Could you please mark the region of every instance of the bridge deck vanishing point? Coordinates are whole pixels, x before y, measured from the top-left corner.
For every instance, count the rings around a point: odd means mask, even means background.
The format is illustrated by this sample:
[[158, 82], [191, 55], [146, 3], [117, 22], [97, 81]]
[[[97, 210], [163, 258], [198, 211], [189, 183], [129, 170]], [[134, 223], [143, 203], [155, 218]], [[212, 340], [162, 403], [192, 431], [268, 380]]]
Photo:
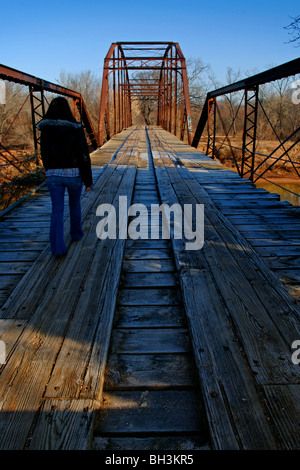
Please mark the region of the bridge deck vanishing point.
[[[300, 339], [300, 329], [298, 317], [300, 237], [299, 209], [256, 187], [250, 182], [158, 127], [140, 128], [132, 127], [121, 132], [92, 154], [94, 185], [82, 198], [84, 237], [80, 242], [68, 241], [68, 254], [60, 259], [51, 256], [48, 238], [51, 205], [46, 186], [1, 215], [0, 240], [0, 299], [1, 303], [0, 338], [6, 346], [6, 362], [0, 368], [0, 449], [13, 449], [299, 449], [300, 398], [299, 394], [300, 368], [291, 361], [293, 341]], [[186, 250], [184, 240], [98, 239], [96, 235], [97, 207], [104, 202], [118, 206], [120, 195], [127, 196], [129, 203], [141, 203], [148, 207], [154, 203], [205, 204], [204, 247], [198, 251]], [[66, 213], [66, 239], [69, 221]]]

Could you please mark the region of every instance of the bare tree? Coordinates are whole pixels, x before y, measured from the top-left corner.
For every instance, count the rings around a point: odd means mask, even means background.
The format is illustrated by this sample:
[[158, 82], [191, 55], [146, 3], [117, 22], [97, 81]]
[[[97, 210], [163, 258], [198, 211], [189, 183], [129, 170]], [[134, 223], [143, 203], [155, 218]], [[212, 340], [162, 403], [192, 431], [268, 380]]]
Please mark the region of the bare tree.
[[78, 92], [82, 95], [94, 128], [98, 128], [97, 127], [99, 116], [100, 101], [101, 85], [101, 79], [96, 76], [92, 71], [88, 70], [77, 73], [72, 73], [62, 70], [58, 79], [57, 80], [59, 84], [63, 86]]
[[0, 141], [7, 147], [17, 147], [26, 148], [31, 145], [31, 132], [32, 134], [31, 124], [30, 104], [28, 98], [28, 91], [21, 85], [9, 82], [5, 82], [6, 96], [6, 103], [1, 105], [0, 106]]
[[[235, 137], [237, 130], [237, 126], [236, 115], [238, 104], [238, 94], [236, 93], [230, 93], [224, 96], [226, 105], [231, 119], [232, 121], [232, 128], [233, 134]], [[226, 76], [227, 84], [231, 84], [234, 83], [240, 79], [241, 75], [240, 70], [239, 70], [235, 72], [232, 68], [233, 67], [227, 67], [227, 72]]]
[[288, 33], [291, 37], [291, 39], [287, 42], [291, 43], [295, 43], [297, 48], [300, 44], [300, 15], [296, 16], [298, 17], [292, 18], [291, 17], [292, 20], [290, 24], [284, 28], [288, 30], [290, 32]]
[[[135, 120], [139, 121], [139, 120], [143, 119], [146, 125], [152, 125], [156, 124], [157, 118], [157, 97], [154, 95], [141, 95], [135, 97], [133, 93], [133, 101], [137, 104], [134, 108], [135, 112]], [[152, 81], [155, 80], [158, 84], [160, 75], [159, 71], [156, 70], [148, 72], [142, 71], [137, 72], [131, 77], [132, 83], [138, 83], [139, 79], [143, 81], [143, 85], [151, 84], [155, 83]]]
[[210, 71], [210, 65], [204, 64], [201, 58], [188, 58], [186, 61], [188, 80], [189, 90], [191, 105], [194, 110], [199, 111], [202, 107], [205, 100], [206, 95], [208, 91], [208, 86], [206, 77], [206, 73]]
[[[242, 96], [240, 92], [232, 92], [234, 93], [229, 93], [223, 96], [218, 102], [219, 107], [223, 109], [224, 121], [225, 127], [232, 130], [233, 137], [240, 129], [239, 125], [241, 120], [237, 119], [237, 114], [241, 100]], [[219, 88], [223, 86], [232, 84], [236, 82], [241, 79], [241, 74], [240, 70], [234, 71], [234, 69], [229, 66], [226, 71], [226, 79], [224, 83], [220, 82], [215, 78], [213, 74], [209, 74], [209, 79], [212, 84], [214, 89]]]

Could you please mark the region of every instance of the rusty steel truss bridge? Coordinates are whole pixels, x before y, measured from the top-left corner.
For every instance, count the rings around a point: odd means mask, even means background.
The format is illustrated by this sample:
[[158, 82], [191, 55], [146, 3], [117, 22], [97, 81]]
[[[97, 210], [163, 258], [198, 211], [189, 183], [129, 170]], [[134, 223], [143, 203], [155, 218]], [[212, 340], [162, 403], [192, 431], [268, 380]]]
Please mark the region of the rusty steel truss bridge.
[[[267, 114], [260, 96], [260, 87], [265, 84], [288, 77], [295, 76], [300, 72], [300, 59], [296, 59], [266, 71], [207, 93], [200, 116], [192, 119], [192, 111], [186, 61], [178, 42], [116, 42], [111, 45], [104, 61], [99, 116], [97, 133], [92, 123], [83, 98], [80, 93], [0, 64], [0, 79], [21, 84], [29, 88], [29, 93], [25, 101], [30, 100], [32, 120], [32, 130], [35, 152], [39, 151], [39, 133], [36, 126], [43, 117], [47, 103], [46, 92], [66, 96], [72, 100], [74, 114], [78, 116], [84, 126], [91, 145], [95, 149], [115, 135], [133, 124], [132, 105], [134, 101], [155, 101], [157, 119], [155, 123], [196, 148], [201, 140], [206, 140], [206, 154], [215, 158], [217, 138], [216, 134], [217, 120], [221, 123], [224, 135], [221, 146], [226, 145], [230, 148], [231, 158], [240, 176], [256, 181], [261, 178], [278, 162], [287, 162], [292, 165], [295, 176], [299, 177], [299, 163], [290, 156], [290, 152], [299, 142], [299, 126], [293, 129], [290, 135], [280, 138]], [[270, 153], [261, 155], [256, 152], [257, 138], [260, 110], [264, 115], [277, 140], [276, 144]], [[224, 97], [238, 92], [243, 92], [241, 101], [230, 126], [225, 128], [219, 104]], [[1, 167], [12, 165], [20, 169], [20, 162], [5, 145], [5, 139], [11, 128], [25, 104], [24, 102], [12, 122], [1, 135], [0, 146]], [[243, 112], [244, 118], [242, 142], [239, 148], [243, 158], [237, 159], [235, 147], [231, 144], [229, 134], [239, 111]], [[258, 155], [263, 158], [257, 159]]]
[[[299, 159], [296, 153], [300, 130], [297, 124], [282, 136], [276, 129], [263, 99], [263, 85], [300, 74], [300, 58], [208, 93], [199, 113], [190, 98], [187, 64], [179, 45], [174, 42], [116, 42], [111, 45], [104, 62], [98, 120], [90, 111], [81, 93], [0, 64], [0, 79], [20, 84], [8, 86], [10, 90], [24, 90], [9, 123], [1, 120], [0, 153], [1, 198], [18, 180], [18, 175], [38, 167], [40, 137], [37, 125], [44, 116], [51, 95], [67, 96], [78, 121], [82, 123], [89, 141], [93, 181], [90, 191], [82, 191], [81, 202], [83, 238], [72, 241], [67, 196], [65, 201], [64, 230], [67, 253], [61, 257], [52, 256], [49, 242], [52, 208], [51, 198], [45, 182], [0, 211], [0, 450], [127, 450], [176, 451], [180, 456], [200, 450], [299, 450], [300, 396], [300, 327], [299, 316], [300, 294], [300, 208], [255, 185], [257, 179], [266, 177], [276, 162], [288, 165], [299, 178]], [[273, 149], [263, 156], [258, 145], [262, 117], [274, 133]], [[27, 157], [27, 167], [14, 146], [20, 137], [14, 130], [25, 123], [23, 138], [29, 136], [33, 153]], [[165, 236], [160, 217], [152, 218], [152, 209], [187, 210], [180, 220], [174, 215]], [[224, 119], [224, 98], [236, 93], [240, 102], [234, 101], [232, 122]], [[114, 236], [100, 237], [105, 211], [110, 213]], [[225, 144], [230, 151], [234, 170], [219, 162], [218, 153]], [[242, 142], [239, 149], [230, 130], [238, 117]], [[150, 102], [154, 111], [149, 125], [139, 106]], [[189, 208], [196, 208], [196, 219], [188, 217]], [[198, 242], [196, 249], [185, 223]], [[134, 122], [143, 115], [146, 123]], [[175, 232], [184, 226], [180, 237]], [[187, 240], [195, 249], [187, 249]]]

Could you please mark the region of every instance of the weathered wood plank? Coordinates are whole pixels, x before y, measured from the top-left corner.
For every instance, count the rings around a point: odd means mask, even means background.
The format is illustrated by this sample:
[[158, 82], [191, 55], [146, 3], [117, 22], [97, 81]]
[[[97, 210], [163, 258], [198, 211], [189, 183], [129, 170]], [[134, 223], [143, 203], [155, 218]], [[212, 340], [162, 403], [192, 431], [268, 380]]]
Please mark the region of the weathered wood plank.
[[163, 259], [165, 260], [124, 260], [123, 266], [124, 272], [173, 272], [174, 269], [173, 260], [169, 260]]
[[285, 240], [272, 237], [271, 233], [270, 238], [260, 238], [257, 234], [257, 238], [249, 239], [247, 240], [251, 246], [255, 248], [256, 250], [256, 247], [279, 247], [285, 245], [291, 247], [291, 246], [295, 246], [300, 247], [300, 240], [298, 239], [291, 239]]
[[197, 382], [194, 363], [191, 355], [179, 353], [173, 354], [141, 354], [137, 355], [131, 354], [110, 354], [106, 369], [106, 377], [104, 387], [106, 391], [111, 390], [148, 389], [146, 390], [154, 389], [181, 388], [194, 387]]
[[5, 234], [5, 237], [2, 233], [1, 236], [0, 234], [2, 243], [3, 242], [7, 242], [11, 243], [12, 242], [16, 243], [15, 242], [19, 243], [23, 241], [30, 243], [32, 243], [36, 241], [42, 242], [46, 245], [49, 239], [49, 233], [47, 232], [43, 233], [35, 232], [37, 233], [32, 233], [25, 236], [21, 233], [14, 234], [14, 233], [9, 234]]
[[280, 233], [275, 231], [269, 231], [267, 230], [263, 231], [259, 231], [254, 228], [254, 230], [245, 230], [241, 231], [244, 237], [248, 240], [255, 239], [257, 238], [261, 240], [264, 239], [271, 240], [269, 239], [274, 239], [281, 240], [282, 242], [286, 241], [289, 242], [289, 240], [300, 240], [300, 231], [296, 230], [290, 231], [289, 228], [284, 229], [280, 230]]
[[[154, 287], [174, 287], [178, 285], [177, 279], [174, 274], [170, 272], [149, 273], [141, 273], [126, 273], [122, 278], [122, 287], [126, 288], [149, 287], [149, 288]], [[1, 285], [1, 278], [0, 280], [0, 287]]]
[[140, 451], [144, 450], [148, 451], [159, 450], [169, 451], [171, 450], [179, 452], [181, 450], [185, 452], [193, 450], [195, 451], [200, 450], [210, 450], [210, 446], [207, 444], [207, 440], [205, 436], [166, 436], [148, 437], [144, 438], [140, 437], [135, 438], [133, 437], [105, 437], [95, 436], [93, 439], [91, 449], [94, 450], [111, 450], [115, 451], [116, 449], [120, 451], [124, 450], [129, 451]]
[[12, 246], [11, 241], [6, 241], [0, 240], [0, 252], [10, 252], [16, 250], [17, 251], [40, 251], [40, 252], [44, 249], [46, 244], [45, 242], [35, 241], [29, 241], [25, 240], [17, 242], [14, 242], [13, 246], [13, 250], [12, 251]]
[[31, 450], [86, 450], [90, 448], [90, 443], [94, 417], [94, 403], [90, 400], [44, 400], [38, 415], [38, 419], [31, 438], [29, 448]]
[[187, 390], [185, 391], [173, 391], [137, 391], [107, 392], [103, 394], [103, 405], [98, 414], [96, 425], [96, 432], [100, 433], [105, 436], [115, 433], [123, 433], [127, 435], [139, 433], [156, 433], [154, 434], [194, 432], [198, 434], [206, 434], [206, 424], [202, 422], [201, 407], [201, 402], [196, 392]]
[[[249, 354], [248, 359], [251, 364], [258, 361], [261, 367], [258, 373], [256, 369], [256, 381], [263, 372], [262, 365], [265, 359], [265, 380], [274, 380], [281, 381], [284, 375], [288, 381], [298, 380], [290, 366], [289, 356], [290, 332], [293, 327], [297, 329], [296, 313], [293, 309], [292, 299], [287, 299], [286, 293], [270, 272], [268, 277], [272, 279], [272, 285], [268, 285], [269, 291], [276, 289], [277, 304], [273, 301], [273, 297], [266, 293], [265, 287], [259, 277], [267, 279], [266, 268], [248, 248], [248, 253], [236, 249], [237, 245], [244, 246], [247, 251], [247, 245], [241, 238], [238, 232], [233, 230], [226, 221], [215, 212], [213, 207], [197, 183], [189, 180], [189, 188], [193, 194], [206, 204], [206, 238], [213, 239], [211, 243], [206, 243], [201, 251], [200, 257], [197, 253], [193, 266], [201, 267], [201, 255], [204, 254], [230, 312], [244, 347]], [[177, 178], [176, 192], [181, 196], [183, 202], [189, 196], [184, 194], [185, 188], [181, 189], [179, 171], [174, 173], [173, 169], [167, 169], [174, 187]], [[283, 309], [290, 310], [293, 326], [288, 326], [289, 320], [283, 322], [283, 316], [279, 315], [278, 308], [280, 302]], [[269, 351], [259, 354], [260, 360], [257, 355], [259, 350], [250, 352], [255, 343], [259, 348], [268, 344]], [[275, 314], [281, 329], [280, 334], [273, 323]], [[266, 338], [264, 343], [257, 340], [261, 333]], [[282, 342], [281, 335], [286, 334], [286, 343]], [[275, 357], [282, 357], [279, 364]], [[270, 360], [276, 350], [274, 361]], [[191, 266], [190, 259], [186, 265]], [[273, 313], [268, 318], [268, 312]], [[256, 261], [258, 266], [254, 268]], [[281, 368], [285, 370], [286, 376]], [[262, 375], [260, 380], [264, 380]], [[265, 304], [264, 308], [261, 304]]]
[[282, 201], [277, 202], [270, 198], [269, 197], [266, 201], [265, 199], [259, 200], [254, 199], [246, 202], [228, 199], [227, 201], [220, 199], [217, 203], [216, 201], [216, 206], [223, 209], [234, 209], [243, 207], [249, 209], [253, 208], [257, 209], [260, 208], [261, 210], [268, 209], [280, 208], [282, 203]]
[[[0, 252], [0, 266], [2, 263], [15, 262], [32, 262], [36, 260], [39, 255], [41, 251], [40, 250], [36, 251], [22, 250], [22, 251], [6, 251]], [[13, 250], [13, 246], [11, 246], [11, 249]]]
[[294, 269], [298, 271], [299, 271], [300, 263], [300, 250], [299, 248], [298, 254], [289, 256], [277, 255], [277, 257], [271, 256], [262, 257], [266, 260], [266, 261], [270, 269], [274, 270], [281, 269], [285, 270]]
[[[277, 431], [280, 437], [282, 448], [285, 450], [300, 450], [299, 429], [300, 401], [300, 390], [299, 385], [269, 385], [262, 387], [266, 397], [266, 405], [272, 421], [275, 423]], [[296, 364], [295, 367], [299, 367]]]
[[0, 237], [4, 239], [11, 236], [16, 237], [20, 237], [27, 238], [38, 235], [42, 235], [46, 233], [48, 234], [49, 232], [49, 228], [47, 227], [22, 227], [18, 225], [18, 226], [14, 227], [12, 226], [5, 228], [0, 228]]
[[[33, 308], [30, 304], [35, 302], [44, 291], [46, 287], [61, 266], [61, 261], [51, 256], [50, 247], [48, 243], [36, 262], [31, 267], [13, 292], [13, 294], [1, 310], [2, 317], [9, 315], [10, 318], [20, 314], [20, 309], [23, 316], [32, 314]], [[83, 201], [82, 212], [82, 217], [84, 221], [84, 230], [87, 230], [90, 225], [87, 216], [90, 211], [90, 218], [94, 216], [97, 207], [94, 203], [94, 199], [95, 191], [99, 190], [105, 195], [105, 185], [115, 170], [109, 166], [105, 172], [92, 190], [85, 197]], [[67, 246], [70, 239], [68, 236], [69, 221], [65, 225], [66, 240]], [[43, 266], [42, 273], [37, 269], [39, 265]], [[73, 249], [80, 246], [80, 244], [71, 246]], [[73, 272], [76, 272], [76, 268], [72, 267]], [[47, 234], [47, 243], [49, 237]], [[29, 305], [26, 305], [27, 301]]]
[[167, 288], [158, 289], [154, 288], [145, 289], [141, 288], [133, 289], [124, 288], [119, 291], [118, 298], [118, 305], [128, 306], [129, 305], [139, 306], [146, 305], [180, 305], [181, 301], [180, 295], [178, 291], [173, 289]]
[[234, 203], [241, 201], [241, 206], [246, 205], [250, 202], [252, 204], [254, 200], [258, 202], [259, 205], [265, 203], [269, 203], [269, 201], [280, 201], [280, 196], [275, 194], [271, 194], [267, 192], [262, 192], [256, 190], [247, 193], [240, 191], [230, 191], [221, 193], [216, 191], [212, 196], [211, 192], [209, 193], [217, 204], [221, 204], [224, 205]]
[[27, 272], [31, 265], [27, 262], [23, 262], [19, 261], [21, 262], [0, 262], [0, 275], [8, 275], [23, 274]]
[[[292, 299], [286, 297], [286, 292], [271, 273], [265, 274], [265, 267], [240, 235], [215, 209], [210, 199], [197, 182], [189, 178], [185, 186], [185, 179], [180, 177], [188, 170], [179, 168], [173, 169], [167, 161], [162, 158], [162, 164], [156, 170], [162, 202], [175, 203], [178, 197], [181, 203], [199, 202], [205, 204], [206, 221], [206, 243], [200, 252], [192, 253], [180, 249], [180, 241], [172, 240], [178, 267], [190, 267], [180, 273], [186, 309], [190, 312], [189, 317], [195, 353], [197, 357], [201, 381], [205, 390], [205, 399], [209, 412], [211, 428], [216, 447], [223, 446], [249, 448], [277, 448], [252, 378], [248, 371], [249, 364], [255, 374], [253, 378], [257, 381], [259, 373], [262, 381], [264, 373], [266, 381], [275, 379], [298, 380], [297, 376], [291, 368], [288, 347], [290, 337], [289, 332], [297, 325]], [[213, 300], [219, 301], [219, 307], [208, 309], [222, 315], [218, 319], [222, 329], [221, 339], [226, 333], [233, 335], [225, 349], [230, 366], [223, 363], [216, 376], [211, 372], [218, 370], [222, 355], [226, 357], [223, 345], [217, 345], [219, 335], [214, 334], [219, 323], [212, 324], [212, 316], [210, 312], [205, 323], [203, 314]], [[266, 312], [277, 312], [276, 321], [280, 302], [282, 311], [290, 310], [293, 326], [288, 326], [289, 320], [285, 323], [282, 318], [278, 318], [280, 334]], [[237, 334], [246, 354], [248, 367], [245, 363], [239, 348], [233, 348], [235, 334]], [[257, 361], [257, 353], [260, 348], [269, 350], [260, 355], [259, 366], [264, 365], [264, 372], [253, 366]], [[235, 378], [227, 382], [229, 369], [240, 373], [239, 381]], [[277, 362], [269, 361], [273, 354], [278, 352], [279, 344], [284, 362], [277, 355]], [[266, 282], [270, 291], [275, 290], [267, 299], [262, 297]], [[225, 426], [217, 420], [222, 409], [227, 421]], [[234, 323], [234, 335], [227, 318], [229, 313]], [[218, 287], [214, 294], [208, 294], [216, 283]], [[273, 302], [273, 294], [280, 299], [277, 305]], [[286, 336], [286, 343], [281, 339], [283, 331]], [[212, 395], [219, 399], [217, 403], [213, 403]], [[228, 406], [232, 407], [229, 417], [227, 413]], [[241, 424], [244, 420], [244, 428], [248, 430], [245, 434]], [[252, 438], [247, 432], [252, 429]], [[245, 424], [251, 414], [250, 423]], [[203, 336], [203, 329], [209, 336]], [[244, 395], [238, 395], [243, 390]], [[259, 334], [260, 329], [264, 337]], [[203, 352], [199, 358], [199, 351]], [[263, 301], [265, 306], [259, 304]], [[170, 182], [165, 182], [168, 177]], [[224, 310], [224, 304], [228, 310]], [[218, 292], [222, 294], [221, 299]]]
[[[102, 378], [97, 377], [104, 369], [113, 317], [116, 295], [119, 279], [125, 241], [120, 239], [114, 240], [107, 239], [100, 242], [90, 267], [89, 275], [85, 281], [84, 290], [81, 295], [73, 315], [72, 321], [69, 327], [67, 336], [64, 341], [47, 388], [46, 397], [77, 397], [82, 390], [92, 397], [98, 392], [97, 387], [99, 383], [95, 381], [96, 377], [102, 382]], [[135, 173], [135, 169], [127, 170], [128, 178], [120, 185], [115, 197], [115, 203], [117, 203], [119, 194], [128, 194], [130, 200]], [[95, 364], [92, 359], [93, 355], [92, 350], [96, 348], [101, 350], [101, 359]], [[98, 374], [93, 373], [93, 382], [89, 383], [89, 377], [96, 366]], [[103, 267], [99, 273], [99, 266]], [[85, 394], [82, 398], [89, 398]]]
[[145, 329], [117, 329], [115, 328], [112, 333], [110, 349], [113, 354], [119, 353], [134, 354], [172, 353], [190, 352], [189, 336], [188, 331], [182, 328], [175, 328], [153, 329], [149, 328]]
[[[119, 169], [116, 165], [107, 168], [98, 184], [87, 194], [84, 211], [85, 249], [82, 249], [82, 244], [71, 244], [69, 253], [64, 259], [56, 260], [49, 256], [48, 249], [44, 251], [31, 271], [29, 279], [24, 277], [13, 294], [2, 309], [2, 314], [16, 316], [21, 315], [30, 319], [9, 362], [4, 368], [0, 376], [0, 384], [2, 391], [1, 412], [0, 417], [1, 427], [1, 449], [23, 449], [36, 412], [40, 403], [66, 332], [70, 325], [70, 320], [80, 299], [85, 295], [83, 287], [87, 275], [90, 270], [98, 241], [95, 235], [95, 211], [101, 201], [107, 202], [106, 198], [108, 189], [112, 199], [116, 193], [124, 176], [128, 173], [125, 167]], [[107, 180], [114, 174], [114, 184], [106, 185]], [[127, 161], [129, 157], [121, 155], [120, 161]], [[96, 392], [94, 388], [92, 393], [93, 399]], [[10, 381], [14, 375], [13, 387]], [[101, 265], [98, 261], [98, 273]], [[8, 413], [13, 407], [14, 413]], [[42, 273], [38, 270], [42, 266]], [[105, 331], [105, 338], [109, 337]], [[72, 345], [76, 344], [76, 337]], [[70, 435], [74, 431], [69, 429]], [[86, 294], [90, 299], [88, 290]], [[83, 343], [78, 343], [81, 348]], [[32, 288], [28, 291], [30, 284]]]
[[[130, 250], [132, 249], [136, 247], [136, 248], [150, 251], [162, 248], [169, 248], [169, 240], [159, 240], [147, 239], [149, 240], [137, 239], [138, 240], [127, 239], [126, 242], [126, 253], [128, 248]], [[0, 250], [1, 248], [1, 242], [0, 244]]]
[[201, 386], [208, 413], [213, 445], [215, 449], [276, 449], [276, 444], [267, 421], [252, 379], [248, 371], [248, 366], [244, 359], [226, 313], [226, 308], [219, 296], [214, 281], [207, 270], [200, 271], [194, 270], [181, 277], [185, 304], [193, 341], [193, 348], [200, 377]]
[[48, 228], [49, 230], [50, 224], [50, 220], [44, 220], [39, 217], [39, 220], [36, 220], [36, 218], [29, 220], [20, 219], [12, 221], [1, 221], [1, 226], [0, 224], [1, 229], [10, 229], [14, 230], [15, 228], [20, 229], [23, 231], [24, 229], [28, 229], [28, 230], [33, 227], [36, 228]]
[[14, 287], [21, 278], [22, 276], [22, 272], [21, 274], [11, 275], [0, 275], [0, 289], [4, 290], [14, 288]]
[[294, 268], [288, 269], [278, 268], [280, 269], [273, 268], [274, 270], [275, 275], [285, 284], [286, 283], [290, 283], [299, 284], [300, 282], [300, 273], [298, 268], [292, 269]]
[[171, 254], [170, 249], [165, 249], [163, 248], [147, 250], [148, 249], [131, 248], [133, 249], [126, 249], [126, 251], [124, 254], [124, 259], [133, 259], [131, 260], [138, 259], [159, 259], [159, 260], [163, 259], [167, 259], [171, 258]]
[[263, 217], [271, 217], [271, 216], [275, 217], [279, 216], [283, 214], [290, 217], [299, 216], [299, 211], [297, 207], [291, 205], [283, 206], [281, 200], [281, 205], [275, 208], [271, 208], [264, 210], [259, 207], [244, 208], [246, 207], [235, 208], [234, 211], [228, 210], [226, 208], [222, 209], [222, 213], [227, 216], [236, 215], [242, 216], [249, 215], [257, 215]]
[[267, 223], [266, 221], [262, 221], [254, 223], [249, 223], [249, 220], [247, 220], [242, 223], [237, 224], [236, 221], [234, 224], [237, 230], [241, 231], [247, 234], [249, 232], [263, 232], [267, 231], [278, 232], [278, 235], [281, 236], [281, 233], [288, 234], [292, 235], [290, 231], [294, 231], [298, 232], [298, 239], [299, 237], [300, 223], [287, 222], [285, 221], [280, 224], [276, 223]]
[[246, 215], [242, 218], [241, 214], [235, 215], [234, 213], [231, 215], [227, 215], [227, 217], [236, 227], [241, 224], [241, 225], [246, 224], [251, 224], [251, 226], [261, 225], [265, 224], [272, 228], [276, 220], [276, 224], [291, 224], [299, 225], [300, 221], [299, 217], [292, 217], [288, 215], [282, 214], [278, 214], [275, 216], [271, 214], [271, 215], [264, 214], [262, 217], [260, 214], [255, 215], [251, 214]]
[[185, 316], [184, 312], [181, 306], [160, 306], [118, 306], [115, 315], [115, 327], [120, 328], [131, 328], [138, 327], [136, 328], [151, 327], [181, 327], [186, 325]]

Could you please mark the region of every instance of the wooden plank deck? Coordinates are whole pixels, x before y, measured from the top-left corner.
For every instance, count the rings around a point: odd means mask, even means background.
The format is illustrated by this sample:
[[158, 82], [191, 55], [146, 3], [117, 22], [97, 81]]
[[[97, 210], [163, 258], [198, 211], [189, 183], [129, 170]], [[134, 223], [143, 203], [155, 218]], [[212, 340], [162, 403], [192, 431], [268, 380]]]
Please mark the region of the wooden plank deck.
[[[160, 128], [140, 129], [130, 128], [116, 136], [92, 156], [93, 164], [101, 169], [92, 189], [82, 200], [85, 237], [80, 243], [72, 243], [68, 238], [68, 255], [59, 260], [51, 256], [47, 239], [50, 209], [48, 193], [43, 191], [7, 212], [2, 219], [0, 250], [0, 278], [2, 293], [2, 305], [0, 319], [0, 339], [6, 343], [6, 363], [0, 367], [0, 449], [183, 449], [300, 449], [297, 431], [300, 421], [299, 398], [300, 368], [291, 362], [291, 343], [300, 337], [299, 313], [297, 307], [299, 244], [299, 210], [257, 188]], [[96, 208], [103, 202], [118, 206], [119, 195], [127, 195], [129, 201], [149, 205], [154, 202], [177, 203], [202, 203], [205, 208], [205, 243], [200, 251], [186, 251], [182, 240], [136, 240], [108, 239], [99, 241], [96, 236]], [[64, 226], [68, 233], [68, 217]]]
[[[114, 309], [115, 293], [118, 283], [118, 264], [122, 258], [123, 244], [121, 240], [109, 240], [100, 244], [95, 232], [96, 208], [103, 202], [114, 202], [121, 193], [131, 195], [135, 174], [136, 151], [134, 151], [137, 138], [133, 135], [119, 153], [113, 163], [107, 166], [93, 188], [84, 198], [83, 213], [84, 243], [69, 243], [68, 256], [59, 260], [50, 255], [49, 247], [45, 249], [24, 276], [3, 306], [1, 312], [2, 323], [1, 338], [7, 345], [8, 353], [6, 364], [2, 368], [0, 377], [1, 401], [0, 427], [1, 431], [0, 445], [2, 449], [47, 448], [81, 449], [87, 447], [90, 436], [94, 403], [101, 399], [101, 386], [106, 357], [106, 338], [109, 334]], [[60, 421], [61, 413], [66, 416], [66, 434], [62, 433], [65, 426], [61, 420], [62, 431], [55, 434], [52, 429], [41, 431], [48, 408]], [[17, 341], [11, 344], [5, 333], [13, 318], [19, 320], [23, 327]], [[70, 435], [68, 426], [74, 419], [74, 426], [79, 421], [85, 425]], [[70, 367], [64, 367], [64, 360], [70, 354]], [[68, 220], [65, 229], [68, 233]]]
[[[180, 241], [173, 240], [174, 252], [178, 267], [180, 280], [191, 331], [195, 355], [209, 418], [212, 439], [216, 448], [274, 448], [299, 447], [299, 438], [296, 445], [294, 439], [287, 446], [286, 426], [290, 426], [290, 434], [299, 422], [299, 368], [291, 362], [291, 344], [299, 335], [299, 312], [296, 307], [295, 299], [289, 296], [278, 279], [267, 267], [248, 242], [222, 212], [232, 213], [236, 207], [254, 208], [260, 212], [267, 207], [281, 211], [286, 215], [299, 214], [297, 209], [279, 201], [272, 195], [254, 203], [244, 195], [239, 204], [229, 198], [218, 205], [204, 188], [203, 180], [208, 184], [208, 175], [212, 172], [212, 185], [217, 182], [222, 185], [224, 172], [225, 187], [228, 180], [243, 192], [246, 185], [238, 176], [189, 148], [162, 130], [156, 131], [150, 141], [156, 142], [152, 147], [162, 201], [171, 204], [175, 202], [186, 203], [201, 203], [205, 205], [205, 244], [201, 251], [195, 252], [185, 251]], [[280, 414], [268, 390], [276, 390], [277, 383], [280, 390], [280, 401], [285, 395], [290, 411]], [[206, 173], [202, 182], [181, 164], [190, 161], [184, 149], [193, 161], [197, 156], [198, 171]], [[285, 245], [286, 241], [270, 232], [268, 239], [272, 244], [273, 236], [279, 245]], [[293, 400], [288, 399], [292, 385]], [[293, 246], [298, 246], [297, 237], [293, 242]], [[256, 194], [256, 188], [252, 188], [252, 195]], [[264, 413], [266, 405], [269, 415]]]
[[[6, 300], [26, 272], [37, 259], [48, 245], [51, 209], [51, 202], [49, 194], [45, 183], [34, 191], [0, 213], [0, 307], [4, 304]], [[101, 149], [94, 151], [91, 155], [93, 162], [92, 172], [93, 176], [93, 184], [97, 181], [103, 169], [110, 161], [126, 141], [133, 129], [121, 133], [113, 139], [103, 145]], [[67, 222], [68, 216], [68, 196], [66, 192], [65, 207], [65, 219]], [[83, 200], [83, 215], [85, 208], [86, 194], [83, 192], [82, 196]]]
[[244, 237], [265, 262], [270, 269], [277, 275], [289, 293], [298, 301], [300, 300], [300, 280], [299, 276], [300, 264], [299, 254], [300, 250], [300, 208], [284, 201], [280, 201], [279, 195], [271, 194], [264, 190], [258, 188], [249, 180], [240, 178], [236, 172], [232, 171], [198, 151], [180, 142], [173, 136], [168, 136], [168, 142], [171, 146], [175, 156], [183, 162], [217, 207]]

